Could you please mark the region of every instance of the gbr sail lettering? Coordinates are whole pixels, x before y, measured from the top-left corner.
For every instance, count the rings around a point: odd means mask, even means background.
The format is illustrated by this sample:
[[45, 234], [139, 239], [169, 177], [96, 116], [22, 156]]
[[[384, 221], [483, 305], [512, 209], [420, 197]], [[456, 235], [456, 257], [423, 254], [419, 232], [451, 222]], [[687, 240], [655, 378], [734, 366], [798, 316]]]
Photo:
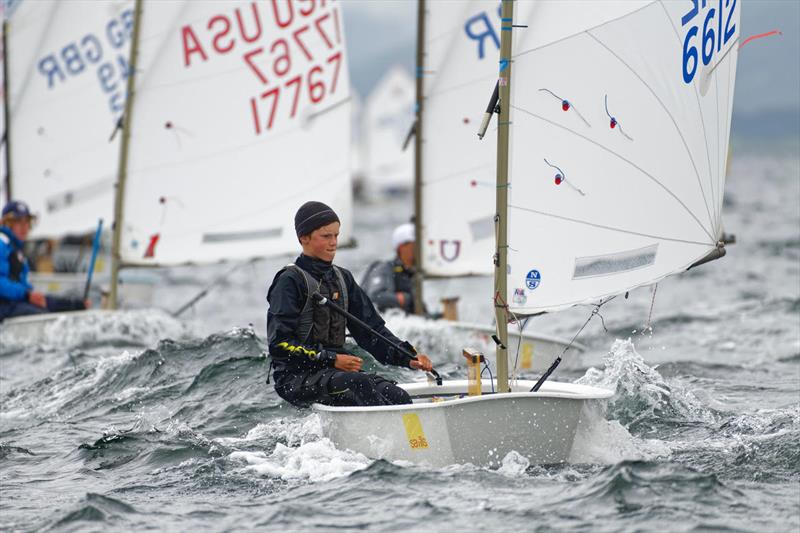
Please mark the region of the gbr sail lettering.
[[127, 49], [126, 45], [130, 39], [133, 25], [133, 10], [125, 10], [118, 17], [114, 17], [106, 23], [102, 32], [85, 34], [81, 37], [69, 42], [40, 58], [37, 62], [37, 71], [47, 83], [48, 90], [54, 90], [67, 84], [69, 80], [83, 75], [95, 69], [100, 88], [108, 97], [109, 109], [115, 119], [124, 109], [126, 87], [125, 84], [128, 74]]
[[209, 61], [211, 57], [235, 54], [252, 75], [254, 90], [248, 101], [243, 103], [252, 118], [254, 135], [266, 134], [283, 122], [294, 119], [305, 104], [316, 105], [323, 103], [336, 93], [343, 58], [342, 35], [339, 9], [334, 0], [269, 0], [250, 2], [234, 9], [214, 15], [204, 23], [186, 25], [181, 28], [184, 67], [188, 69]]
[[683, 80], [687, 84], [692, 82], [697, 72], [700, 62], [704, 65], [709, 65], [713, 58], [723, 50], [733, 38], [736, 33], [736, 25], [734, 21], [734, 13], [737, 6], [737, 0], [688, 0], [691, 6], [688, 12], [682, 16], [681, 21], [682, 26], [686, 31], [683, 44], [682, 69]]

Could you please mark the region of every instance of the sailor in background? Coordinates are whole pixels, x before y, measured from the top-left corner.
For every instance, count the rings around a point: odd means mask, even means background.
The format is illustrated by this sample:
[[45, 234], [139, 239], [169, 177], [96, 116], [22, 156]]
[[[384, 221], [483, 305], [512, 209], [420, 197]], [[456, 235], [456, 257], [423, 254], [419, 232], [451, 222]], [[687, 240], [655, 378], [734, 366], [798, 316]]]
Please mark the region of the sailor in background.
[[387, 328], [367, 295], [355, 281], [350, 271], [332, 264], [336, 252], [340, 225], [339, 218], [331, 208], [320, 202], [306, 202], [295, 215], [295, 229], [303, 251], [296, 261], [277, 273], [266, 296], [269, 304], [267, 319], [269, 353], [274, 367], [275, 390], [283, 399], [297, 406], [306, 406], [315, 402], [339, 406], [352, 405], [371, 406], [412, 403], [409, 395], [394, 383], [375, 374], [361, 372], [362, 359], [349, 353], [344, 347], [347, 328], [359, 346], [368, 351], [381, 363], [428, 371], [432, 369], [431, 360], [422, 353], [414, 360], [376, 340], [369, 331], [347, 322], [345, 317], [314, 301], [311, 295], [317, 292], [335, 304], [345, 309], [387, 338], [416, 354], [411, 345], [396, 338]]
[[25, 203], [18, 201], [10, 201], [3, 208], [0, 229], [0, 320], [11, 317], [53, 312], [80, 310], [88, 308], [90, 302], [79, 299], [58, 297], [35, 291], [28, 281], [29, 265], [24, 253], [24, 243], [36, 218]]
[[[362, 280], [364, 289], [380, 311], [391, 309], [399, 309], [408, 314], [414, 313], [416, 296], [415, 291], [414, 277], [416, 273], [414, 266], [415, 262], [415, 226], [411, 222], [397, 226], [392, 235], [392, 245], [396, 254], [393, 259], [374, 262], [368, 268]], [[431, 314], [425, 309], [424, 314], [430, 318], [440, 318], [442, 314]]]

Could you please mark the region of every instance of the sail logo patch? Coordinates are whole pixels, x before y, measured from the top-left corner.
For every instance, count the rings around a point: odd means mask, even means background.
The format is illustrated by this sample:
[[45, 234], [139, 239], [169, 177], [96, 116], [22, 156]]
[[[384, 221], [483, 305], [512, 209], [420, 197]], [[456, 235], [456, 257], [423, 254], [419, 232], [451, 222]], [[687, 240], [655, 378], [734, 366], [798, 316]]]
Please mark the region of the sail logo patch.
[[527, 301], [527, 297], [523, 288], [515, 288], [512, 298], [512, 302], [517, 305], [524, 305]]
[[440, 255], [445, 261], [449, 262], [453, 262], [459, 257], [461, 248], [461, 240], [440, 240]]
[[529, 271], [526, 277], [526, 285], [528, 289], [533, 290], [539, 286], [541, 282], [541, 275], [539, 271], [535, 269]]
[[428, 448], [428, 443], [423, 430], [421, 422], [418, 415], [415, 413], [411, 413], [402, 415], [403, 421], [408, 439], [410, 448], [413, 450]]

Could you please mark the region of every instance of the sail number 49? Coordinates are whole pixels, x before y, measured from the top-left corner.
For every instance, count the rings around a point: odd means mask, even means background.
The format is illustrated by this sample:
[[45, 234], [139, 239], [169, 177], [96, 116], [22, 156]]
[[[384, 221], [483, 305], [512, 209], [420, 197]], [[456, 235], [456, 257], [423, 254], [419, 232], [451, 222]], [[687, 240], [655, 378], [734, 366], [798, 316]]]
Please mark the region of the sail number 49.
[[690, 0], [693, 8], [680, 19], [683, 27], [690, 25], [684, 39], [683, 46], [682, 73], [684, 82], [688, 84], [692, 82], [697, 71], [700, 60], [704, 65], [708, 65], [716, 53], [722, 49], [736, 33], [736, 25], [733, 21], [733, 15], [736, 8], [737, 0]]

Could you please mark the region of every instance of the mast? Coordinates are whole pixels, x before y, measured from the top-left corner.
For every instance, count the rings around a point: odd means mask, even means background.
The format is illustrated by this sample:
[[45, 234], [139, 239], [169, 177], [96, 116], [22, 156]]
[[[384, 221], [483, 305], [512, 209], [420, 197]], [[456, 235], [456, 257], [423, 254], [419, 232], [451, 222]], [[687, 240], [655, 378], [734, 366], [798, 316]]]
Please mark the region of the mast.
[[127, 175], [129, 141], [134, 98], [135, 78], [141, 21], [142, 0], [136, 0], [135, 5], [132, 40], [128, 67], [129, 71], [127, 80], [125, 110], [122, 119], [122, 135], [120, 147], [120, 159], [118, 171], [118, 179], [115, 192], [114, 217], [112, 251], [111, 288], [108, 305], [110, 309], [117, 309], [117, 298], [119, 271], [121, 264], [121, 256], [120, 252], [121, 236], [124, 218], [124, 198]]
[[418, 0], [417, 37], [416, 76], [416, 103], [415, 134], [414, 187], [415, 238], [414, 253], [415, 272], [414, 279], [415, 294], [414, 305], [414, 313], [421, 316], [424, 312], [422, 258], [422, 230], [423, 224], [422, 215], [422, 123], [424, 82], [423, 84], [425, 27], [425, 0]]
[[495, 316], [498, 335], [500, 340], [496, 347], [497, 389], [500, 393], [509, 392], [508, 379], [508, 363], [507, 346], [508, 342], [507, 297], [507, 214], [508, 180], [509, 127], [512, 34], [513, 0], [503, 0], [502, 4], [499, 90], [500, 110], [498, 124], [496, 195], [496, 215], [495, 219], [497, 238], [496, 245], [494, 283]]
[[5, 119], [5, 130], [3, 134], [5, 145], [5, 155], [6, 173], [4, 177], [7, 199], [9, 201], [13, 199], [11, 182], [11, 168], [10, 129], [9, 88], [8, 63], [8, 41], [7, 37], [9, 28], [4, 14], [2, 43], [3, 49], [3, 92], [4, 96], [3, 100]]

